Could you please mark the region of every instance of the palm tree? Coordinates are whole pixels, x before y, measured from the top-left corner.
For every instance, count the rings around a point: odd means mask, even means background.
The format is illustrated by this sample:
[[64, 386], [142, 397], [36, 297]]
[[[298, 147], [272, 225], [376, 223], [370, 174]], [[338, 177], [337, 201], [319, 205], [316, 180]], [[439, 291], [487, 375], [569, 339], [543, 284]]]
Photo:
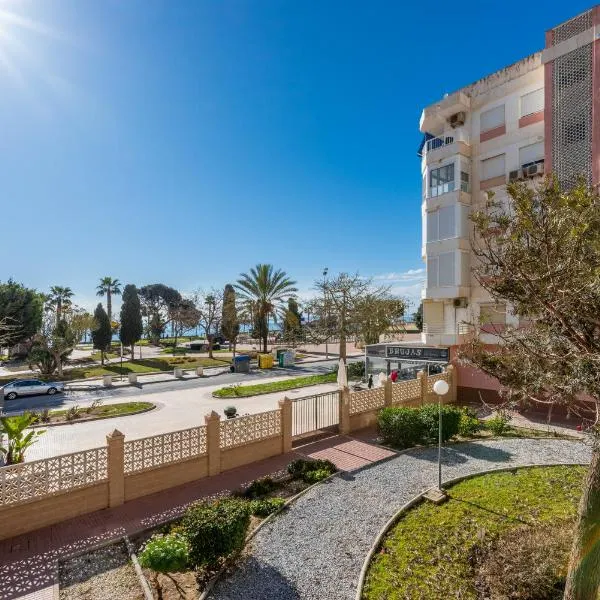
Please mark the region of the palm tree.
[[71, 306], [72, 302], [71, 299], [74, 294], [70, 287], [52, 286], [50, 289], [50, 293], [47, 297], [50, 304], [55, 307], [56, 315], [56, 325], [61, 320], [63, 309]]
[[118, 279], [113, 279], [110, 277], [104, 277], [100, 279], [100, 283], [97, 287], [97, 295], [102, 296], [106, 295], [107, 312], [108, 318], [112, 325], [112, 295], [121, 295], [121, 284]]
[[277, 311], [281, 309], [281, 304], [288, 298], [294, 295], [297, 290], [295, 286], [296, 282], [291, 280], [283, 270], [275, 270], [271, 264], [258, 264], [247, 273], [241, 275], [235, 286], [248, 307], [252, 307], [252, 312], [259, 330], [259, 334], [263, 341], [263, 351], [267, 352], [269, 318], [273, 317], [276, 321]]

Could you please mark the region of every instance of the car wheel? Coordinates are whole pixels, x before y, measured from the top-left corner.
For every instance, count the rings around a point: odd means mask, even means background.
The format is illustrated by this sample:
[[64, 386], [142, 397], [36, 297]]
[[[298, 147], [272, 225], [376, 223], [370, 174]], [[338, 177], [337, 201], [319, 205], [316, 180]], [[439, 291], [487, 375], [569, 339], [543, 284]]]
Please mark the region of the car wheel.
[[17, 398], [17, 393], [15, 392], [11, 392], [5, 397], [9, 400], [13, 400]]
[[50, 395], [54, 395], [57, 391], [57, 389], [53, 387], [51, 387], [47, 390], [47, 394]]

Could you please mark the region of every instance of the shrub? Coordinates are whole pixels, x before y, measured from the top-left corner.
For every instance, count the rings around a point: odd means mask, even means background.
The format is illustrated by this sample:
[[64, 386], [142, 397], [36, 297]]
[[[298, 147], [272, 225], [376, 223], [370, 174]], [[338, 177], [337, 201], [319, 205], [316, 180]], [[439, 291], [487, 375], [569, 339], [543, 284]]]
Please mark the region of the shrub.
[[329, 470], [323, 469], [317, 469], [315, 470], [308, 471], [304, 473], [302, 478], [306, 483], [313, 484], [323, 480], [330, 476], [332, 474]]
[[566, 576], [570, 544], [573, 533], [573, 524], [554, 522], [550, 525], [532, 527], [529, 525], [513, 528], [502, 535], [488, 548], [484, 551], [478, 561], [477, 578], [480, 589], [485, 590], [485, 598], [513, 598], [521, 600], [562, 600]]
[[405, 407], [386, 407], [379, 412], [378, 417], [378, 423], [379, 431], [385, 443], [398, 448], [407, 448], [423, 442], [424, 434], [424, 429], [423, 424], [416, 409]]
[[[407, 448], [419, 444], [425, 444], [437, 441], [439, 436], [439, 408], [437, 404], [429, 404], [418, 408], [402, 407], [388, 407], [381, 410], [378, 416], [379, 431], [385, 443], [398, 448]], [[442, 405], [442, 440], [447, 441], [458, 433], [461, 414], [461, 410], [455, 407]]]
[[182, 520], [182, 526], [189, 545], [190, 562], [195, 566], [214, 566], [220, 558], [225, 557], [243, 548], [250, 518], [248, 502], [234, 498], [227, 498], [211, 502], [202, 502], [192, 505], [186, 512]]
[[78, 405], [76, 405], [71, 407], [66, 411], [64, 416], [66, 421], [71, 421], [76, 419], [80, 417], [80, 409]]
[[461, 436], [466, 437], [470, 437], [474, 435], [482, 429], [482, 424], [481, 422], [474, 413], [474, 412], [469, 409], [465, 408], [461, 414], [460, 417], [458, 432]]
[[297, 459], [290, 463], [287, 468], [289, 474], [294, 478], [303, 480], [308, 483], [313, 483], [321, 479], [315, 479], [315, 477], [311, 474], [317, 471], [323, 471], [327, 473], [326, 477], [336, 472], [337, 468], [331, 461], [322, 459], [306, 460], [308, 459]]
[[499, 436], [505, 433], [509, 429], [510, 417], [504, 413], [498, 411], [497, 415], [487, 420], [485, 423], [486, 428], [490, 430], [494, 435]]
[[278, 487], [271, 477], [265, 477], [260, 479], [255, 480], [244, 490], [243, 494], [246, 498], [253, 499], [266, 495]]
[[171, 573], [186, 570], [189, 560], [189, 548], [187, 540], [181, 535], [176, 533], [172, 533], [167, 535], [154, 535], [144, 546], [142, 550], [139, 554], [139, 561], [141, 566], [152, 570], [158, 573]]
[[285, 504], [285, 500], [282, 498], [267, 498], [260, 500], [254, 500], [250, 502], [250, 510], [252, 515], [259, 517], [266, 517], [281, 508]]

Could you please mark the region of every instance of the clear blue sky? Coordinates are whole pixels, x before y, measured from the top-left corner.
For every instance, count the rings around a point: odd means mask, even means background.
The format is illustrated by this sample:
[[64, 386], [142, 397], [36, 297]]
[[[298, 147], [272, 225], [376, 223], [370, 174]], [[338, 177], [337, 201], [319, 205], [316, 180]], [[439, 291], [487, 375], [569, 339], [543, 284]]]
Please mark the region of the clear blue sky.
[[185, 291], [226, 284], [256, 262], [270, 262], [287, 271], [307, 291], [326, 265], [331, 272], [352, 271], [385, 278], [401, 292], [417, 296], [418, 278], [406, 272], [421, 268], [420, 175], [417, 155], [419, 111], [439, 97], [543, 47], [545, 30], [591, 6], [586, 2], [543, 2], [543, 11], [516, 1], [440, 3], [321, 0], [230, 0], [0, 0], [0, 193], [3, 223], [0, 280], [10, 277], [43, 291], [53, 284], [72, 286], [80, 303], [90, 306], [99, 276], [109, 275], [140, 285], [161, 281]]

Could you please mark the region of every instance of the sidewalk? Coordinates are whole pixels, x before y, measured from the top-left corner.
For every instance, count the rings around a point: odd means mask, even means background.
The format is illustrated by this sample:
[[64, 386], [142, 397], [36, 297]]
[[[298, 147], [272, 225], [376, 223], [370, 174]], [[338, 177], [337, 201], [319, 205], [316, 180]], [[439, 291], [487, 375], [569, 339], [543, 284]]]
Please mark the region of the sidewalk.
[[71, 555], [84, 552], [118, 539], [125, 535], [132, 535], [178, 517], [190, 503], [201, 498], [215, 497], [225, 494], [255, 479], [283, 470], [289, 462], [300, 456], [331, 459], [340, 470], [350, 471], [358, 469], [390, 457], [396, 453], [344, 436], [335, 435], [327, 439], [297, 447], [290, 453], [247, 465], [227, 472], [136, 500], [115, 508], [101, 511], [80, 517], [18, 537], [0, 541], [0, 600], [52, 600], [58, 597], [58, 561]]

